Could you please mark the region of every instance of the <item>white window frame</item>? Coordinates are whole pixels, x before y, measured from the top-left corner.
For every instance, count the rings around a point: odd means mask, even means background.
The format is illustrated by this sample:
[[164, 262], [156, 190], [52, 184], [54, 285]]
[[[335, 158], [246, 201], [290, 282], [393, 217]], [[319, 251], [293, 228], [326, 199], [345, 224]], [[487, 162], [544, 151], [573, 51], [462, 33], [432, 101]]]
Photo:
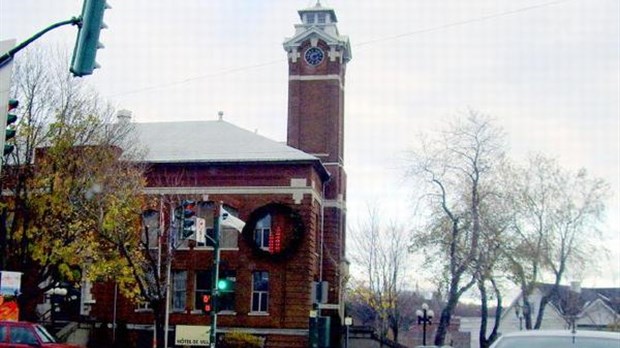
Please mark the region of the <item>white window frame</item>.
[[[177, 312], [185, 311], [187, 304], [187, 271], [182, 270], [172, 272], [172, 291], [171, 302], [170, 306], [172, 311]], [[177, 306], [177, 301], [175, 301], [177, 298], [182, 301], [183, 307]], [[179, 281], [178, 276], [184, 273], [183, 282]], [[177, 297], [177, 293], [183, 293], [183, 297]]]
[[[196, 309], [196, 302], [202, 304], [202, 295], [212, 295], [213, 290], [212, 281], [212, 275], [211, 271], [207, 270], [197, 270], [194, 274], [194, 296], [195, 296], [193, 304], [194, 310], [202, 312], [202, 305]], [[198, 279], [200, 273], [208, 274], [209, 278], [210, 278], [208, 283], [209, 288], [205, 289], [198, 289]]]
[[[269, 271], [253, 271], [252, 274], [252, 292], [250, 308], [251, 308], [251, 313], [264, 314], [268, 314], [269, 304]], [[261, 277], [266, 274], [267, 290], [259, 290], [255, 289], [256, 278], [255, 278], [258, 273]], [[258, 308], [254, 308], [254, 300], [256, 294], [258, 297], [257, 305], [258, 303]], [[266, 297], [265, 302], [265, 308], [261, 308], [262, 299]]]
[[254, 241], [258, 247], [259, 247], [263, 250], [269, 251], [269, 240], [271, 237], [271, 215], [267, 215], [261, 219], [257, 222], [256, 227], [254, 231]]

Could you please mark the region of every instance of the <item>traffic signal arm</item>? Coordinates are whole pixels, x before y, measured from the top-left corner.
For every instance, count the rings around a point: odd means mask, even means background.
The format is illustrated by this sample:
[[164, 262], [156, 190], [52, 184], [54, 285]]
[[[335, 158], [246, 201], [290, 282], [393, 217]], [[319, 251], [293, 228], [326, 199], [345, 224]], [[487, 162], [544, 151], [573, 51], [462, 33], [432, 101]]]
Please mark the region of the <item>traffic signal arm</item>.
[[0, 69], [6, 64], [11, 61], [16, 54], [31, 43], [46, 33], [58, 27], [70, 24], [75, 25], [79, 24], [80, 19], [74, 16], [73, 18], [53, 24], [50, 26], [37, 33], [28, 39], [13, 48], [1, 56], [0, 57]]

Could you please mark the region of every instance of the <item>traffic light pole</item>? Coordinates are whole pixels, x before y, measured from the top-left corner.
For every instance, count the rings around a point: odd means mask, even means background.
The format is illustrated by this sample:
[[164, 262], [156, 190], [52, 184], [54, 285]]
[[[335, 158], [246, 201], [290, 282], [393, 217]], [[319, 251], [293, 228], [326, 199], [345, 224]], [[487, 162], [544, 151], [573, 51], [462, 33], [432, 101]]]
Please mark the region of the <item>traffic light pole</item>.
[[73, 17], [73, 18], [53, 24], [50, 26], [37, 33], [30, 38], [21, 43], [1, 56], [0, 57], [0, 69], [6, 64], [13, 59], [14, 55], [34, 41], [46, 33], [56, 28], [66, 25], [78, 25], [82, 19], [78, 17]]
[[211, 299], [212, 303], [211, 318], [210, 343], [210, 348], [215, 348], [216, 344], [217, 334], [216, 336], [217, 324], [218, 300], [218, 286], [219, 274], [220, 252], [220, 239], [221, 213], [223, 202], [220, 201], [217, 211], [217, 219], [215, 219], [214, 228], [214, 237], [212, 241], [214, 245], [214, 255], [212, 277], [212, 295]]

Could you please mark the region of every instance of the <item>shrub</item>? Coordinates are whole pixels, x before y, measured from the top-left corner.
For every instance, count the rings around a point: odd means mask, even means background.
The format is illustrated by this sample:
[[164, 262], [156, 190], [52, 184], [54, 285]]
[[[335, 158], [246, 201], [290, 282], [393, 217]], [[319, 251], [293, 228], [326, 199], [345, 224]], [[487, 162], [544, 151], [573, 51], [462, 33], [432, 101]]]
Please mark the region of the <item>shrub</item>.
[[263, 339], [248, 333], [237, 331], [231, 331], [233, 332], [226, 333], [222, 339], [219, 347], [226, 348], [263, 348]]

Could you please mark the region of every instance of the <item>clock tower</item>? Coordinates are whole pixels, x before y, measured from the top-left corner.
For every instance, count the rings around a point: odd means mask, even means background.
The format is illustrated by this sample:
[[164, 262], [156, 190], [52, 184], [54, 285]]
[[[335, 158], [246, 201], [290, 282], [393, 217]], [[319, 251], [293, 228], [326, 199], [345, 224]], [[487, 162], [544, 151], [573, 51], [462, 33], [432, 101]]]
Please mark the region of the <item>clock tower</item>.
[[287, 54], [289, 71], [287, 144], [319, 158], [330, 174], [330, 179], [325, 185], [322, 200], [322, 234], [316, 238], [319, 244], [321, 266], [316, 280], [329, 282], [328, 303], [342, 306], [342, 280], [347, 270], [345, 253], [346, 174], [344, 168], [344, 98], [346, 64], [351, 60], [351, 50], [348, 37], [340, 34], [337, 27], [337, 19], [334, 9], [323, 7], [318, 0], [315, 6], [298, 11], [302, 24], [295, 24], [295, 35], [282, 43]]

